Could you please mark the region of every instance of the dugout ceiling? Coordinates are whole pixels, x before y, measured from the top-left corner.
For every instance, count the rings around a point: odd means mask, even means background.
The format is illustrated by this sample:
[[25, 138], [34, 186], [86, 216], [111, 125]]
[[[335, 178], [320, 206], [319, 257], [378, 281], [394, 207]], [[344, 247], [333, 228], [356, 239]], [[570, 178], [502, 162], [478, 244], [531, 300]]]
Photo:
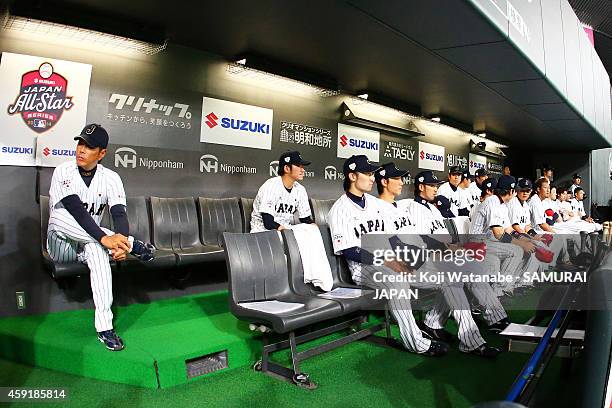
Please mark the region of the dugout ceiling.
[[[530, 42], [521, 52], [513, 45], [521, 42], [509, 24], [497, 13], [507, 6], [500, 0], [371, 1], [367, 0], [289, 2], [270, 0], [255, 1], [237, 0], [219, 2], [186, 0], [167, 2], [143, 0], [57, 0], [35, 2], [44, 8], [51, 3], [56, 10], [69, 7], [81, 9], [84, 21], [90, 16], [108, 15], [147, 23], [148, 27], [162, 27], [171, 42], [218, 54], [227, 58], [248, 53], [263, 55], [292, 66], [336, 80], [342, 90], [352, 93], [366, 92], [385, 96], [414, 107], [426, 116], [437, 115], [451, 118], [477, 130], [495, 134], [512, 147], [561, 151], [598, 149], [609, 146], [612, 138], [609, 83], [598, 82], [601, 72], [576, 37], [580, 34], [566, 0], [535, 0], [523, 9], [520, 2], [512, 1], [529, 29]], [[563, 30], [564, 36], [552, 36], [555, 30]], [[596, 72], [585, 76], [582, 71]]]

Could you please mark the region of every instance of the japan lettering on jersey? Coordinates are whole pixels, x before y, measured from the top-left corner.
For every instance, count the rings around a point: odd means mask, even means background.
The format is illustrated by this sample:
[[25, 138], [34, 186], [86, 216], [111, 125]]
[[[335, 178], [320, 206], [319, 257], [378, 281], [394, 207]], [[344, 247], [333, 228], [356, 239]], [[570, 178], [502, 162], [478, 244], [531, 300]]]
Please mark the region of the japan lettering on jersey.
[[518, 224], [522, 228], [526, 227], [531, 221], [530, 207], [527, 202], [521, 203], [517, 197], [513, 197], [506, 205], [508, 209], [510, 224], [513, 225]]
[[267, 213], [272, 215], [277, 223], [286, 227], [293, 224], [294, 214], [298, 213], [299, 218], [309, 217], [311, 213], [310, 207], [308, 201], [308, 196], [304, 187], [296, 181], [290, 192], [285, 188], [281, 177], [277, 176], [269, 179], [261, 186], [253, 203], [253, 210], [251, 218], [251, 232], [260, 232], [266, 230], [262, 218], [261, 213]]
[[[343, 250], [354, 247], [361, 247], [361, 237], [366, 234], [377, 233], [386, 233], [385, 229], [388, 224], [387, 219], [387, 213], [382, 204], [389, 204], [369, 194], [364, 194], [365, 198], [365, 207], [362, 208], [345, 195], [344, 193], [333, 205], [329, 212], [327, 217], [330, 228], [333, 244], [334, 254], [341, 255]], [[348, 260], [348, 265], [354, 280], [355, 278], [356, 282], [361, 272], [361, 264]]]
[[469, 207], [470, 209], [479, 204], [480, 204], [480, 199], [482, 191], [481, 190], [478, 186], [476, 182], [472, 182], [467, 190], [470, 196], [469, 199]]
[[577, 199], [573, 198], [570, 202], [571, 208], [575, 215], [581, 218], [585, 216], [586, 214], [584, 209], [584, 205], [582, 201], [578, 201]]
[[[461, 190], [459, 187], [453, 187], [448, 181], [438, 188], [437, 195], [447, 197], [451, 205], [450, 208], [451, 212], [456, 216], [458, 215], [458, 210], [465, 207], [463, 200]], [[461, 207], [462, 204], [464, 207]]]
[[72, 222], [73, 218], [63, 206], [60, 200], [71, 195], [77, 195], [98, 226], [103, 216], [105, 207], [112, 207], [117, 204], [126, 205], [126, 199], [123, 184], [118, 174], [111, 170], [99, 164], [88, 188], [84, 182], [74, 161], [60, 164], [54, 171], [50, 188], [50, 217], [62, 217]]
[[419, 199], [418, 201], [402, 202], [398, 202], [398, 207], [404, 209], [408, 214], [409, 219], [414, 223], [418, 234], [450, 234], [444, 223], [444, 218], [438, 209], [433, 205], [424, 201]]

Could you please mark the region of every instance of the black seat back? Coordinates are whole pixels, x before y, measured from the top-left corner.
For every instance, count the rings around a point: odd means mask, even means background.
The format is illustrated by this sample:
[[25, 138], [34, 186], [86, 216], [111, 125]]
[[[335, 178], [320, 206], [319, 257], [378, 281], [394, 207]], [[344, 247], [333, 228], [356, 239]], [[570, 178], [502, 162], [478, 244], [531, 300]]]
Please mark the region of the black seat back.
[[445, 226], [449, 232], [452, 238], [452, 242], [455, 243], [459, 242], [459, 236], [457, 228], [453, 219], [451, 218], [445, 218], [444, 221]]
[[343, 285], [344, 284], [354, 284], [348, 265], [344, 256], [338, 256], [334, 254], [333, 246], [330, 229], [328, 225], [320, 225], [319, 228], [327, 256], [332, 272], [334, 279], [334, 287]]
[[193, 197], [173, 198], [162, 198], [151, 196], [151, 208], [153, 236], [153, 242], [156, 247], [163, 249], [182, 249], [200, 246], [199, 227], [196, 206]]
[[45, 196], [41, 195], [39, 200], [40, 206], [40, 221], [41, 233], [40, 231], [41, 237], [41, 248], [43, 255], [48, 255], [47, 248], [47, 238], [49, 215], [50, 215], [49, 210], [49, 196]]
[[327, 216], [331, 208], [336, 200], [330, 199], [331, 200], [326, 200], [310, 199], [310, 203], [312, 211], [313, 219], [317, 225], [327, 225]]
[[151, 242], [151, 232], [149, 211], [145, 197], [141, 196], [135, 197], [127, 197], [127, 210], [129, 225], [129, 233], [136, 239], [146, 242]]
[[245, 302], [264, 300], [271, 300], [283, 295], [290, 293], [287, 264], [280, 239], [276, 231], [268, 231], [254, 234], [246, 233], [224, 233], [223, 238], [229, 283], [230, 301], [234, 304]]
[[241, 197], [240, 200], [240, 207], [243, 227], [242, 231], [247, 233], [250, 232], [251, 215], [253, 210], [253, 205], [254, 199], [247, 198]]
[[222, 246], [222, 234], [225, 232], [243, 232], [242, 218], [239, 205], [238, 198], [210, 198], [198, 197], [198, 214], [200, 218], [200, 237], [202, 244], [209, 245]]

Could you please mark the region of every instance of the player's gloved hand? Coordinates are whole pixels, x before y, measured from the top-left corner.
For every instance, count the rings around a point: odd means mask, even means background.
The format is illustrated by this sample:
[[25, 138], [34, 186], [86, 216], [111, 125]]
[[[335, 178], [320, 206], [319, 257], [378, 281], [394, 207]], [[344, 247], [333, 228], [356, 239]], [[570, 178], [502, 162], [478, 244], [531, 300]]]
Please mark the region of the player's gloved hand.
[[551, 234], [545, 234], [541, 235], [541, 241], [545, 243], [547, 246], [551, 246], [550, 245], [553, 240], [553, 235]]
[[482, 242], [468, 242], [464, 244], [463, 243], [463, 248], [473, 250], [474, 252], [474, 259], [477, 261], [482, 262], [484, 259], [486, 255], [486, 243]]
[[554, 255], [553, 251], [551, 251], [548, 249], [541, 247], [536, 247], [535, 251], [535, 255], [538, 260], [545, 263], [549, 263], [553, 261]]
[[113, 255], [117, 252], [122, 252], [120, 251], [129, 252], [131, 249], [131, 247], [127, 237], [121, 234], [117, 233], [116, 234], [104, 236], [100, 241], [103, 246], [108, 249], [112, 251]]

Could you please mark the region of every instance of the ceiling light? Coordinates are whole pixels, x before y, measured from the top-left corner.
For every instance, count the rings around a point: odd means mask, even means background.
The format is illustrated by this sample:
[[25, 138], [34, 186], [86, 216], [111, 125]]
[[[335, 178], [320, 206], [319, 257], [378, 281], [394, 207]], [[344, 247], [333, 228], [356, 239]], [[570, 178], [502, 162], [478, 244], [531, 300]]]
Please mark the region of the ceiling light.
[[59, 23], [49, 22], [32, 18], [9, 15], [3, 27], [3, 29], [41, 37], [42, 40], [55, 39], [60, 40], [63, 46], [73, 46], [79, 48], [91, 48], [113, 50], [132, 51], [150, 55], [156, 54], [165, 49], [167, 45], [166, 39], [160, 44], [137, 40], [121, 36]]
[[368, 94], [366, 93], [362, 93], [364, 94], [357, 95], [357, 97], [362, 99], [367, 100], [368, 98]]
[[440, 123], [441, 122], [441, 118], [437, 116], [433, 116], [435, 117], [431, 117], [430, 120], [436, 122]]
[[481, 132], [477, 133], [477, 136], [484, 138], [486, 138], [487, 134], [486, 136], [486, 132]]

